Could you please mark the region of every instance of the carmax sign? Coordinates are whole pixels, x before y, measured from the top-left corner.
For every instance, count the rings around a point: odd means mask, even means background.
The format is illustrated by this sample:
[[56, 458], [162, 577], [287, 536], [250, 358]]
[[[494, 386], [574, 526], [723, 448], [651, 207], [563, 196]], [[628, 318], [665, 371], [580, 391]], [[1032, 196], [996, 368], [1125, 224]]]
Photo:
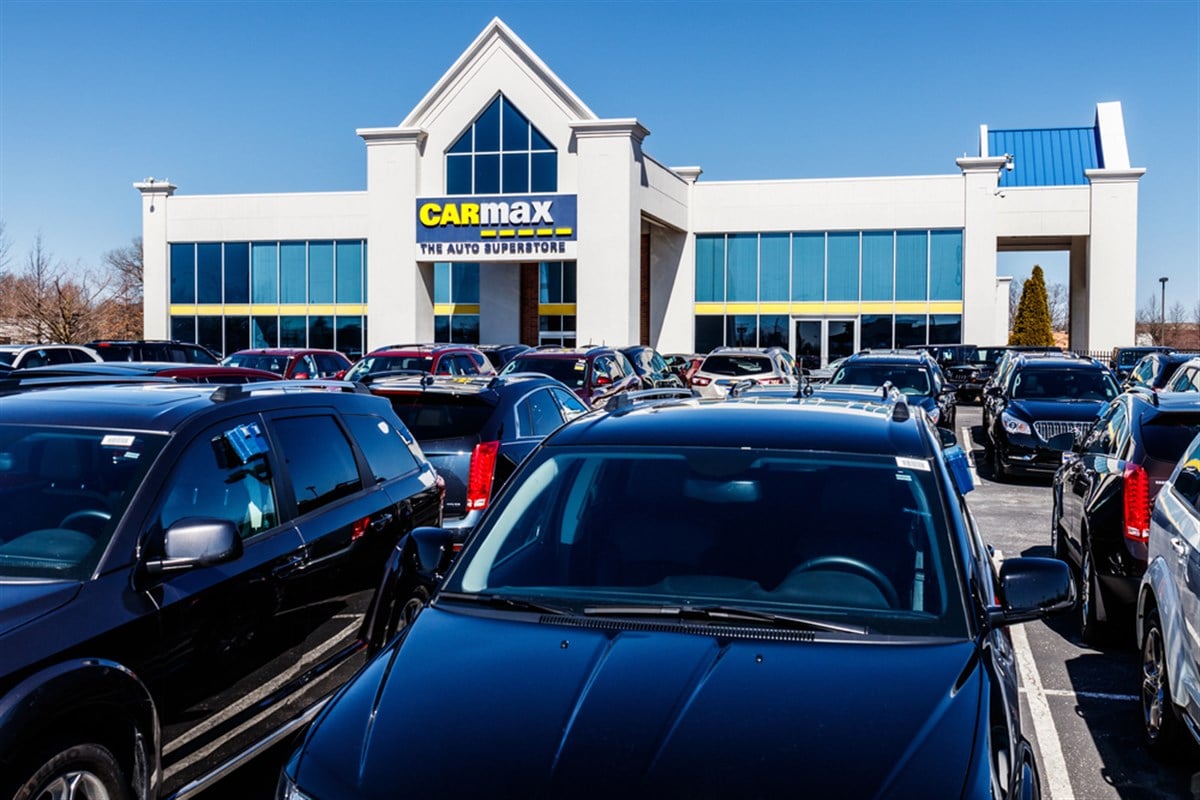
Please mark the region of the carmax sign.
[[568, 244], [576, 240], [577, 195], [554, 194], [550, 195], [460, 196], [436, 198], [418, 198], [416, 205], [417, 241], [419, 253], [423, 257], [470, 256], [474, 261], [483, 255], [498, 258], [525, 255], [564, 255], [568, 253]]

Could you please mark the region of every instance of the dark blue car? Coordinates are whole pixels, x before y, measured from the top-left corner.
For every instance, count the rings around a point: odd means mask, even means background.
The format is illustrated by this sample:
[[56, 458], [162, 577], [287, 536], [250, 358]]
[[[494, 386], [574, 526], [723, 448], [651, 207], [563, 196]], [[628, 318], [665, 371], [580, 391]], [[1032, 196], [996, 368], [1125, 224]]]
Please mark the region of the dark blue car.
[[[972, 485], [961, 448], [943, 449], [941, 435], [897, 393], [843, 392], [797, 397], [754, 395], [706, 404], [690, 396], [663, 399], [619, 401], [561, 427], [524, 462], [445, 575], [453, 532], [430, 528], [415, 531], [394, 553], [381, 595], [403, 596], [414, 579], [439, 582], [432, 601], [326, 706], [285, 768], [278, 797], [299, 800], [454, 796], [553, 797], [1037, 797], [1035, 756], [1021, 731], [1014, 658], [1006, 626], [1071, 606], [1074, 591], [1066, 564], [1052, 559], [1014, 558], [996, 570], [961, 497]], [[371, 629], [392, 625], [386, 599], [372, 611]]]
[[892, 351], [865, 350], [848, 357], [830, 379], [831, 384], [879, 387], [889, 383], [907, 397], [907, 403], [921, 407], [935, 424], [953, 431], [956, 414], [956, 386], [948, 382], [938, 364], [927, 352], [910, 350]]

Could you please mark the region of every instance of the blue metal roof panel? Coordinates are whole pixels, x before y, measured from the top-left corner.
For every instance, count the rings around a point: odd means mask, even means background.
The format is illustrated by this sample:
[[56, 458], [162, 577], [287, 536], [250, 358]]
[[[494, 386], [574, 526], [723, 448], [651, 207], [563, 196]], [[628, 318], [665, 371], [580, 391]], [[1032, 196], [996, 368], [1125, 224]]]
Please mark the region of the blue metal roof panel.
[[1093, 127], [1080, 128], [1066, 128], [999, 130], [988, 130], [988, 153], [993, 156], [1008, 154], [1013, 156], [1013, 171], [1002, 170], [999, 183], [999, 187], [1086, 185], [1087, 181], [1084, 171], [1102, 166], [1097, 129]]

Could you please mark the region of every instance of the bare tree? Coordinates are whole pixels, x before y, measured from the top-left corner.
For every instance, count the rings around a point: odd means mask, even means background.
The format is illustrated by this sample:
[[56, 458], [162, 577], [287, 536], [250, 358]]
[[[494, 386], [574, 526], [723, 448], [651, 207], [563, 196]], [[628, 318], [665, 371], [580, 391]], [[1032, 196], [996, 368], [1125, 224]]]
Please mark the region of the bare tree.
[[99, 335], [98, 309], [109, 282], [84, 272], [78, 279], [71, 277], [62, 262], [54, 262], [39, 233], [27, 257], [24, 271], [13, 278], [10, 295], [14, 320], [22, 337], [34, 342], [85, 342]]
[[1163, 331], [1161, 323], [1161, 314], [1157, 296], [1151, 294], [1145, 306], [1136, 311], [1136, 327], [1139, 333], [1146, 333], [1153, 337], [1155, 344], [1163, 344]]
[[1064, 283], [1053, 283], [1048, 288], [1048, 301], [1052, 330], [1057, 331], [1067, 331], [1069, 318], [1069, 289]]
[[130, 245], [108, 251], [103, 257], [103, 262], [108, 269], [113, 289], [112, 296], [105, 301], [103, 310], [105, 337], [132, 339], [141, 338], [143, 330], [143, 297], [144, 251], [141, 237], [135, 237]]

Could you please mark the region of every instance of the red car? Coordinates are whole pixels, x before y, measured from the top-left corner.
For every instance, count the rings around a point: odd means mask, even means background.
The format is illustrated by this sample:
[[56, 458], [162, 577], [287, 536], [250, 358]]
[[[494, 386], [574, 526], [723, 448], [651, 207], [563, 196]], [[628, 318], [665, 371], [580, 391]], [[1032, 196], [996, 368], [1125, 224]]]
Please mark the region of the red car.
[[368, 377], [372, 379], [386, 373], [401, 374], [422, 372], [437, 375], [468, 376], [496, 374], [495, 368], [484, 353], [472, 346], [466, 345], [432, 344], [398, 344], [378, 348], [362, 357], [345, 375], [345, 380], [362, 381]]
[[222, 360], [223, 365], [249, 368], [267, 371], [286, 379], [341, 379], [352, 364], [341, 352], [333, 350], [298, 348], [264, 348], [240, 350]]

